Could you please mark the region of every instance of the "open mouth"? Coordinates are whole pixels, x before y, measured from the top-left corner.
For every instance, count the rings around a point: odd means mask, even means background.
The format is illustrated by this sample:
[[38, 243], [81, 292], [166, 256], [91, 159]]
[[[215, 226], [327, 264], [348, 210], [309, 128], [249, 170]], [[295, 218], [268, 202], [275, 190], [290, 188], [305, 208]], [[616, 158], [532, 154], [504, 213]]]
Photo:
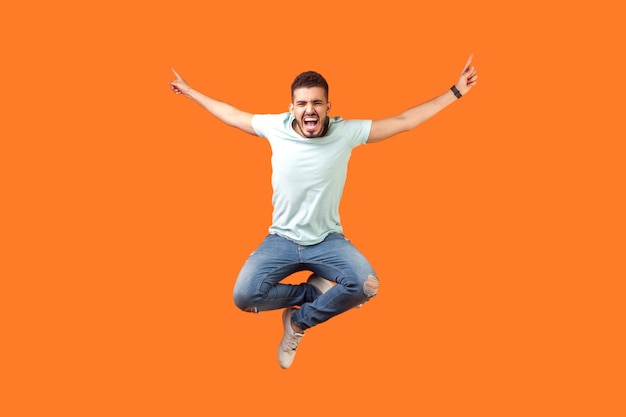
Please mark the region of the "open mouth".
[[308, 131], [312, 131], [316, 129], [318, 125], [319, 119], [316, 117], [312, 117], [308, 116], [303, 118], [303, 124], [304, 128]]

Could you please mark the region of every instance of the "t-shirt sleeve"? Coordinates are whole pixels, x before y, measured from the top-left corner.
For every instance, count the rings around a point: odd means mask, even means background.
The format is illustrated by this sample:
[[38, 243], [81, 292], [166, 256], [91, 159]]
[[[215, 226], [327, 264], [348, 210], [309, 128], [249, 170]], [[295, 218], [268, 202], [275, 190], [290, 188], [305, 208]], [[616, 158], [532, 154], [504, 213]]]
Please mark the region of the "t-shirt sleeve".
[[267, 138], [272, 130], [279, 129], [283, 123], [284, 115], [278, 114], [254, 114], [252, 118], [252, 126], [255, 132], [258, 136], [263, 138]]
[[350, 134], [348, 136], [352, 138], [353, 141], [352, 146], [355, 147], [366, 143], [370, 133], [372, 124], [372, 120], [350, 120], [346, 121], [346, 128], [349, 129]]

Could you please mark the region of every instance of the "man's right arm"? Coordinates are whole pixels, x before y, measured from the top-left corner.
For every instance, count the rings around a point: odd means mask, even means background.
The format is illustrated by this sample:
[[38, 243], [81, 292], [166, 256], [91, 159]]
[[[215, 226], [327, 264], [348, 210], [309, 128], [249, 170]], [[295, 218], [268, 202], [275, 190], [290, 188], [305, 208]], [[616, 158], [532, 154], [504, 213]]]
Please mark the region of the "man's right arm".
[[212, 114], [218, 119], [226, 124], [240, 129], [245, 132], [253, 135], [257, 135], [252, 126], [252, 120], [253, 114], [241, 110], [229, 104], [207, 96], [189, 86], [181, 76], [172, 68], [172, 71], [177, 78], [169, 83], [174, 93], [182, 95], [193, 100]]

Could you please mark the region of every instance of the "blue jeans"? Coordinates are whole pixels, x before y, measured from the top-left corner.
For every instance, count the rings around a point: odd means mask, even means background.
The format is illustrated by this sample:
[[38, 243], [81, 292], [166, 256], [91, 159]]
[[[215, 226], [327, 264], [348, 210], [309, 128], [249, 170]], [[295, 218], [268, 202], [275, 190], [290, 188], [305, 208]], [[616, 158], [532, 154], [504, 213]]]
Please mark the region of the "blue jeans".
[[[310, 328], [367, 301], [377, 293], [378, 280], [372, 267], [365, 257], [341, 234], [333, 233], [320, 243], [308, 246], [300, 245], [290, 240], [274, 234], [268, 235], [257, 249], [249, 257], [242, 268], [235, 284], [233, 293], [235, 304], [242, 310], [248, 312], [257, 312], [299, 306], [292, 316], [292, 322], [302, 330]], [[312, 285], [304, 283], [296, 285], [279, 283], [291, 274], [304, 270], [308, 270], [337, 284], [323, 295]]]

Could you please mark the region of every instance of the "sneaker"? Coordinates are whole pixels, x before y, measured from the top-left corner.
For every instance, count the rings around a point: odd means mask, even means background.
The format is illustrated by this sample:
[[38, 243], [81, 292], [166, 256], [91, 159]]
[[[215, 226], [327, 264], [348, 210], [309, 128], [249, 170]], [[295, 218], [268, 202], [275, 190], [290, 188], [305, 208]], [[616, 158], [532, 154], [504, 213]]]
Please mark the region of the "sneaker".
[[325, 293], [334, 286], [331, 281], [328, 280], [318, 275], [314, 274], [313, 274], [308, 278], [307, 283], [314, 286], [315, 287], [323, 294]]
[[290, 367], [293, 362], [300, 339], [304, 336], [304, 333], [296, 333], [291, 326], [291, 318], [296, 309], [292, 307], [284, 310], [282, 317], [283, 319], [284, 333], [278, 349], [278, 361], [281, 368], [286, 369]]

